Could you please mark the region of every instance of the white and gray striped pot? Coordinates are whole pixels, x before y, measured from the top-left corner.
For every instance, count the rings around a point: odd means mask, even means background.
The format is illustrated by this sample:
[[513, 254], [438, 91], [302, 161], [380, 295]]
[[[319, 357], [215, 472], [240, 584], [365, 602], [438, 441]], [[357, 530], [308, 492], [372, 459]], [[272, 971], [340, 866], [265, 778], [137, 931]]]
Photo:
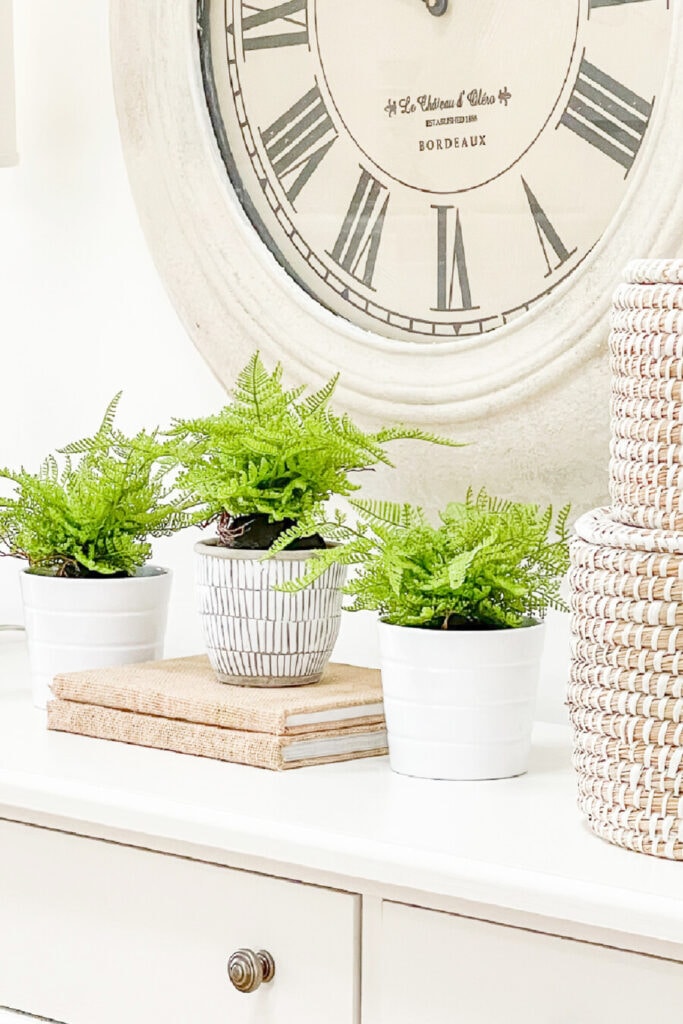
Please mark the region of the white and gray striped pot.
[[292, 594], [279, 592], [274, 587], [303, 575], [313, 551], [283, 552], [265, 561], [261, 551], [227, 549], [214, 540], [195, 544], [195, 558], [198, 605], [208, 656], [219, 681], [244, 686], [277, 687], [308, 684], [319, 681], [331, 655], [340, 627], [343, 583], [347, 572], [344, 566], [334, 565], [305, 590]]

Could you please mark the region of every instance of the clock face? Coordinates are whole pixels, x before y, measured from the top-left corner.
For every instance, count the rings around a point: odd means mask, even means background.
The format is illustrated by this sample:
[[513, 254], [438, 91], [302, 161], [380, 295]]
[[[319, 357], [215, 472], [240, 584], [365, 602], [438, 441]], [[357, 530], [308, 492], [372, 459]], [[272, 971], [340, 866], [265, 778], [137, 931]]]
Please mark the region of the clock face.
[[357, 325], [390, 338], [416, 342], [464, 340], [497, 330], [531, 309], [565, 280], [590, 253], [616, 214], [637, 167], [646, 155], [647, 138], [666, 75], [672, 13], [666, 0], [447, 0], [396, 0], [205, 0], [200, 3], [200, 35], [205, 92], [216, 135], [231, 181], [256, 231], [291, 276], [322, 305]]

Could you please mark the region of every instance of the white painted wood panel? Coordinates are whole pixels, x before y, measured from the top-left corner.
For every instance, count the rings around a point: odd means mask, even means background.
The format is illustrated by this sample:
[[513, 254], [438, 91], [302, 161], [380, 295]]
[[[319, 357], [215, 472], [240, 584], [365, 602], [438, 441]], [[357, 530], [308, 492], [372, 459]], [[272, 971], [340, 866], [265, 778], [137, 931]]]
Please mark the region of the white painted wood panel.
[[392, 774], [385, 757], [278, 773], [77, 736], [46, 732], [44, 715], [31, 708], [25, 674], [5, 676], [6, 662], [0, 657], [0, 816], [107, 838], [113, 831], [121, 841], [202, 856], [250, 867], [253, 860], [264, 871], [318, 882], [321, 871], [339, 887], [364, 892], [390, 887], [408, 891], [406, 902], [446, 904], [447, 897], [560, 920], [579, 936], [589, 926], [679, 945], [683, 960], [683, 893], [680, 864], [630, 854], [592, 836], [578, 811], [568, 729], [541, 724], [535, 730], [529, 774], [517, 779], [477, 783], [437, 783]]
[[[144, 1024], [163, 1020], [165, 1024], [226, 1024], [282, 1024], [289, 1021], [306, 1024], [357, 1024], [359, 899], [354, 896], [64, 834], [4, 822], [0, 824], [0, 1004], [74, 1024]], [[239, 947], [268, 948], [276, 962], [276, 978], [253, 994], [240, 994], [231, 986], [225, 969], [229, 955]]]
[[603, 1024], [617, 1020], [621, 1024], [639, 1024], [651, 1018], [653, 1007], [678, 1006], [683, 1000], [683, 965], [583, 943], [385, 902], [382, 915], [379, 1015], [365, 1024], [415, 1024], [419, 1021], [431, 1024], [542, 1024]]

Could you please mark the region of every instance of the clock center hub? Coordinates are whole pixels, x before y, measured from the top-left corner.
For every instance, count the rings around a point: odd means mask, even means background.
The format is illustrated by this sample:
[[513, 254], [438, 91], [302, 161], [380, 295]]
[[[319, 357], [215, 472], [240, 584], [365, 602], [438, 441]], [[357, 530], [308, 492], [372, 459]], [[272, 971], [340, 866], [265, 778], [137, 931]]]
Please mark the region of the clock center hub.
[[414, 0], [313, 0], [315, 32], [321, 75], [338, 116], [363, 153], [387, 176], [414, 188], [433, 193], [453, 193], [474, 189], [506, 172], [531, 147], [558, 106], [574, 56], [578, 33], [580, 0], [463, 0], [450, 4], [442, 17], [425, 17], [424, 8]]

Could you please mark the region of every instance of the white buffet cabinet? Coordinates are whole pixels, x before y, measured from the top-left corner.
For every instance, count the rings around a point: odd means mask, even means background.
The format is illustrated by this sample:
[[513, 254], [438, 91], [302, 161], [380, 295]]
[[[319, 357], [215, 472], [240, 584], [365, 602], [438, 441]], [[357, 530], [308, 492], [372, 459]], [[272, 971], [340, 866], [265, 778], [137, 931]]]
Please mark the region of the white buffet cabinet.
[[[0, 1024], [45, 1019], [69, 1024], [463, 1024], [639, 1024], [668, 1007], [677, 1020], [683, 1000], [683, 867], [614, 849], [588, 833], [576, 809], [567, 733], [559, 726], [537, 727], [531, 773], [522, 779], [482, 784], [431, 783], [392, 775], [385, 758], [279, 774], [47, 732], [42, 715], [29, 706], [24, 650], [15, 642], [0, 647], [0, 1007]], [[275, 964], [274, 978], [250, 993], [239, 992], [228, 977], [227, 960], [236, 950], [268, 950]]]

